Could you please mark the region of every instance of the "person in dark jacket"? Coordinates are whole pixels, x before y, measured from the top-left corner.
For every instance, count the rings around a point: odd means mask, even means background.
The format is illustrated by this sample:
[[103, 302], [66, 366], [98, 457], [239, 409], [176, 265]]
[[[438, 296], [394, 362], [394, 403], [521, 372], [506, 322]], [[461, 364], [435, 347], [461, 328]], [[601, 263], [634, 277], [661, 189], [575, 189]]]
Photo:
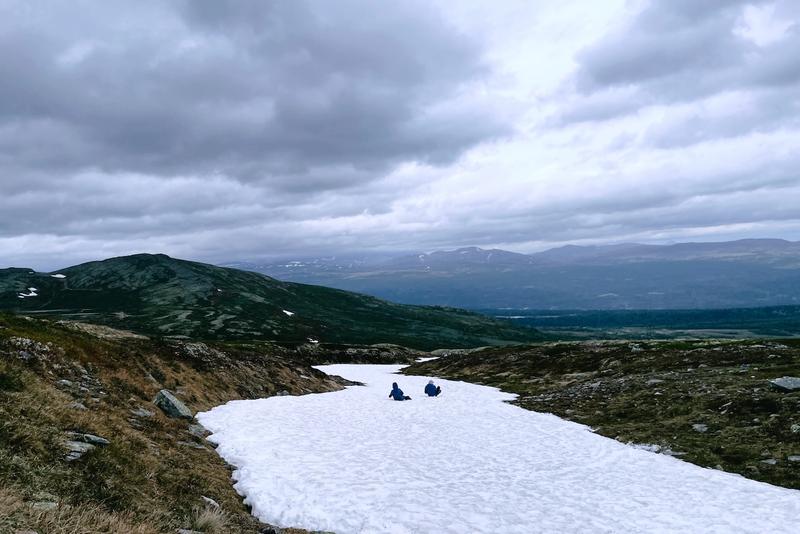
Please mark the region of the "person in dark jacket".
[[402, 390], [398, 387], [397, 383], [393, 383], [391, 393], [390, 391], [389, 397], [397, 401], [411, 400], [411, 397], [405, 396]]
[[424, 391], [429, 397], [433, 397], [438, 396], [441, 392], [441, 387], [434, 385], [433, 379], [429, 381], [424, 390]]

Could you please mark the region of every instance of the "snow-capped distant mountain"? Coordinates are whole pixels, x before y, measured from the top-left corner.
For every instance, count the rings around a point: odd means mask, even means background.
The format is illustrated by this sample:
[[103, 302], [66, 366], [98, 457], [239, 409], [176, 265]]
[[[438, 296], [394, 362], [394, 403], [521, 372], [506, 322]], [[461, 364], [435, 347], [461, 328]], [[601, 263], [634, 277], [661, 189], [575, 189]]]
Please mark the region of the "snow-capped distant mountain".
[[495, 249], [489, 250], [474, 247], [399, 256], [395, 258], [362, 258], [346, 261], [327, 258], [278, 262], [267, 264], [236, 264], [240, 268], [258, 271], [280, 279], [323, 285], [365, 293], [405, 303], [446, 305], [473, 308], [632, 309], [714, 308], [800, 304], [800, 243], [776, 239], [749, 239], [716, 243], [683, 243], [671, 245], [646, 245], [633, 243], [602, 246], [566, 246], [528, 255]]

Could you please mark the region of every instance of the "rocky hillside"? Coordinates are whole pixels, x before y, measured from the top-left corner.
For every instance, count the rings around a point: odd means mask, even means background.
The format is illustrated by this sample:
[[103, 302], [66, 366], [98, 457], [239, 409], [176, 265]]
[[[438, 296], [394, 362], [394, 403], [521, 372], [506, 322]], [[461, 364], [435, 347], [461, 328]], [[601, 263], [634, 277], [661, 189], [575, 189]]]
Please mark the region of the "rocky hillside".
[[316, 286], [284, 282], [256, 273], [169, 258], [163, 255], [143, 254], [78, 265], [52, 273], [38, 273], [28, 269], [0, 269], [0, 308], [22, 313], [54, 316], [126, 329], [155, 336], [212, 340], [231, 339], [261, 339], [293, 344], [321, 342], [369, 344], [392, 343], [422, 349], [446, 346], [463, 347], [529, 341], [543, 338], [534, 330], [458, 309], [400, 305], [359, 294]]
[[800, 379], [786, 380], [783, 376], [800, 377], [800, 342], [796, 340], [766, 341], [705, 341], [596, 342], [545, 344], [526, 347], [487, 349], [475, 351], [437, 351], [439, 359], [414, 365], [405, 371], [412, 374], [433, 375], [491, 385], [520, 395], [516, 404], [528, 409], [551, 413], [589, 426], [602, 435], [632, 443], [704, 466], [742, 474], [747, 477], [800, 490]]
[[191, 414], [234, 399], [340, 390], [344, 381], [330, 378], [307, 365], [296, 352], [265, 343], [240, 343], [235, 346], [178, 341], [154, 341], [129, 333], [92, 325], [52, 322], [0, 314], [0, 532], [77, 533], [173, 533], [182, 528], [203, 532], [275, 532], [254, 520], [231, 485], [230, 471], [204, 439], [207, 432], [193, 421]]

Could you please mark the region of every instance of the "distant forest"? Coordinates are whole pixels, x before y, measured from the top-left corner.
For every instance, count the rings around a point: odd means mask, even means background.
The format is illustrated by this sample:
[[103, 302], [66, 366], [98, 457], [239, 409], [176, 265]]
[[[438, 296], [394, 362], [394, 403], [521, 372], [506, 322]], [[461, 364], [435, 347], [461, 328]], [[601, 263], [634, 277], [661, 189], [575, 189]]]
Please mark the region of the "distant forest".
[[800, 306], [779, 306], [779, 307], [673, 310], [536, 310], [484, 309], [480, 312], [553, 333], [572, 334], [580, 336], [623, 338], [646, 337], [677, 337], [685, 335], [697, 335], [699, 331], [708, 331], [704, 334], [709, 337], [796, 337], [800, 336]]

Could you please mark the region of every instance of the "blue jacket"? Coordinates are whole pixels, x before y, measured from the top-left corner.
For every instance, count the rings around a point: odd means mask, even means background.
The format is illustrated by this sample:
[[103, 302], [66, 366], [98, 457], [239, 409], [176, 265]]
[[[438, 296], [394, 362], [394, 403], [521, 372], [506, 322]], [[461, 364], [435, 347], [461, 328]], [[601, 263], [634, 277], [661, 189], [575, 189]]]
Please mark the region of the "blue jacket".
[[425, 386], [424, 392], [429, 396], [437, 396], [437, 387], [433, 384], [430, 383]]
[[397, 383], [393, 383], [393, 388], [391, 392], [390, 393], [390, 397], [398, 401], [403, 401], [404, 399], [404, 394], [402, 390], [398, 387]]

